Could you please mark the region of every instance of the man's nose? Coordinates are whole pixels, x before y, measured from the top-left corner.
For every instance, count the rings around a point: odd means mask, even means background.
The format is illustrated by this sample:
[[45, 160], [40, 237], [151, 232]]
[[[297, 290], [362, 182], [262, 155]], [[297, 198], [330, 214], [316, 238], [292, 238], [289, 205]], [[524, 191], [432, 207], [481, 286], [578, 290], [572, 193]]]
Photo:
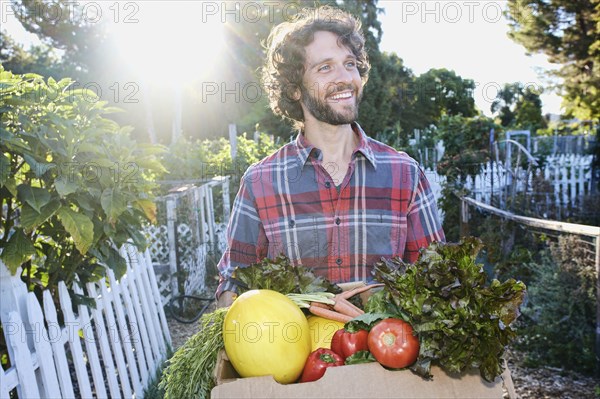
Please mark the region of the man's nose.
[[347, 69], [345, 65], [342, 65], [341, 68], [338, 68], [338, 73], [336, 77], [336, 83], [351, 83], [352, 81], [352, 75], [351, 71]]

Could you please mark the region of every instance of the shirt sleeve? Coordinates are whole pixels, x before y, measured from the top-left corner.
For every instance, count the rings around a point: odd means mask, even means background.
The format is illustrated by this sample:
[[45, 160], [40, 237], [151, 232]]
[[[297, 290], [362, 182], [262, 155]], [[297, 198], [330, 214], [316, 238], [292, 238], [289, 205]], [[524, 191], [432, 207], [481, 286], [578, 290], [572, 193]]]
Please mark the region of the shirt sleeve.
[[441, 242], [445, 241], [445, 236], [440, 221], [435, 197], [433, 193], [429, 182], [422, 168], [418, 167], [417, 177], [414, 184], [412, 200], [409, 206], [407, 214], [407, 237], [405, 250], [403, 256], [404, 262], [414, 263], [417, 259], [419, 255], [419, 249], [428, 246], [432, 241]]
[[246, 267], [260, 260], [266, 256], [267, 240], [263, 225], [259, 216], [256, 205], [255, 197], [252, 191], [252, 180], [247, 178], [250, 169], [240, 181], [240, 188], [235, 198], [227, 230], [227, 246], [217, 266], [219, 277], [219, 284], [216, 291], [216, 298], [220, 296], [223, 291], [230, 291], [237, 292], [237, 287], [231, 278], [234, 271], [239, 267]]

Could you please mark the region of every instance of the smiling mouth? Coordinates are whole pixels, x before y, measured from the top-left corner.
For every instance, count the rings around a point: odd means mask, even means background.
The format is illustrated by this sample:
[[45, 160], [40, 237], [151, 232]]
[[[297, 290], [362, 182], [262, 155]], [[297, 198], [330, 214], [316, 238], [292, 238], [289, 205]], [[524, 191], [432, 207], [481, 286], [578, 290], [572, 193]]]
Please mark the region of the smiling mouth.
[[329, 95], [329, 100], [332, 101], [340, 101], [350, 99], [354, 97], [354, 95], [352, 91], [342, 91], [330, 96]]

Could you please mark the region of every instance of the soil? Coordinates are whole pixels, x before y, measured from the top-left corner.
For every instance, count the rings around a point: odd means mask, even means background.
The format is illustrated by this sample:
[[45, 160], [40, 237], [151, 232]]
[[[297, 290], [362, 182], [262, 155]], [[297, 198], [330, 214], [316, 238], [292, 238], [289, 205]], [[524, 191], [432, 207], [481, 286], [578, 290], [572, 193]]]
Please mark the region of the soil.
[[[552, 367], [534, 368], [522, 367], [522, 354], [514, 351], [507, 352], [509, 369], [510, 369], [517, 397], [523, 399], [577, 399], [600, 398], [600, 381], [574, 372]], [[174, 351], [184, 343], [187, 339], [198, 331], [197, 323], [184, 324], [169, 318], [168, 323], [170, 330]], [[509, 394], [505, 393], [505, 399]]]

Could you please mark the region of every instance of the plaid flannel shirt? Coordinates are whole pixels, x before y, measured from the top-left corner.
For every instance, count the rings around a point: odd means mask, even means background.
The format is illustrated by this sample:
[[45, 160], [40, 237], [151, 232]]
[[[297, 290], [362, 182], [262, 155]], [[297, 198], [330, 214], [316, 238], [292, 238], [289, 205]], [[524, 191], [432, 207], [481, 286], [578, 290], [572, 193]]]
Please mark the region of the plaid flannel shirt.
[[419, 164], [405, 153], [398, 151], [367, 136], [358, 124], [352, 124], [353, 129], [360, 139], [343, 182], [337, 189], [322, 163], [321, 151], [309, 143], [302, 134], [270, 156], [251, 166], [242, 177], [239, 191], [235, 199], [227, 231], [228, 245], [218, 265], [220, 283], [216, 293], [217, 297], [225, 290], [236, 291], [236, 286], [230, 278], [237, 267], [245, 267], [266, 257], [274, 258], [283, 253], [294, 263], [312, 268], [314, 272], [336, 283], [371, 279], [371, 267], [383, 257], [401, 256], [406, 262], [415, 262], [419, 249], [434, 241], [444, 241], [445, 237], [438, 216], [436, 202], [428, 181]]

